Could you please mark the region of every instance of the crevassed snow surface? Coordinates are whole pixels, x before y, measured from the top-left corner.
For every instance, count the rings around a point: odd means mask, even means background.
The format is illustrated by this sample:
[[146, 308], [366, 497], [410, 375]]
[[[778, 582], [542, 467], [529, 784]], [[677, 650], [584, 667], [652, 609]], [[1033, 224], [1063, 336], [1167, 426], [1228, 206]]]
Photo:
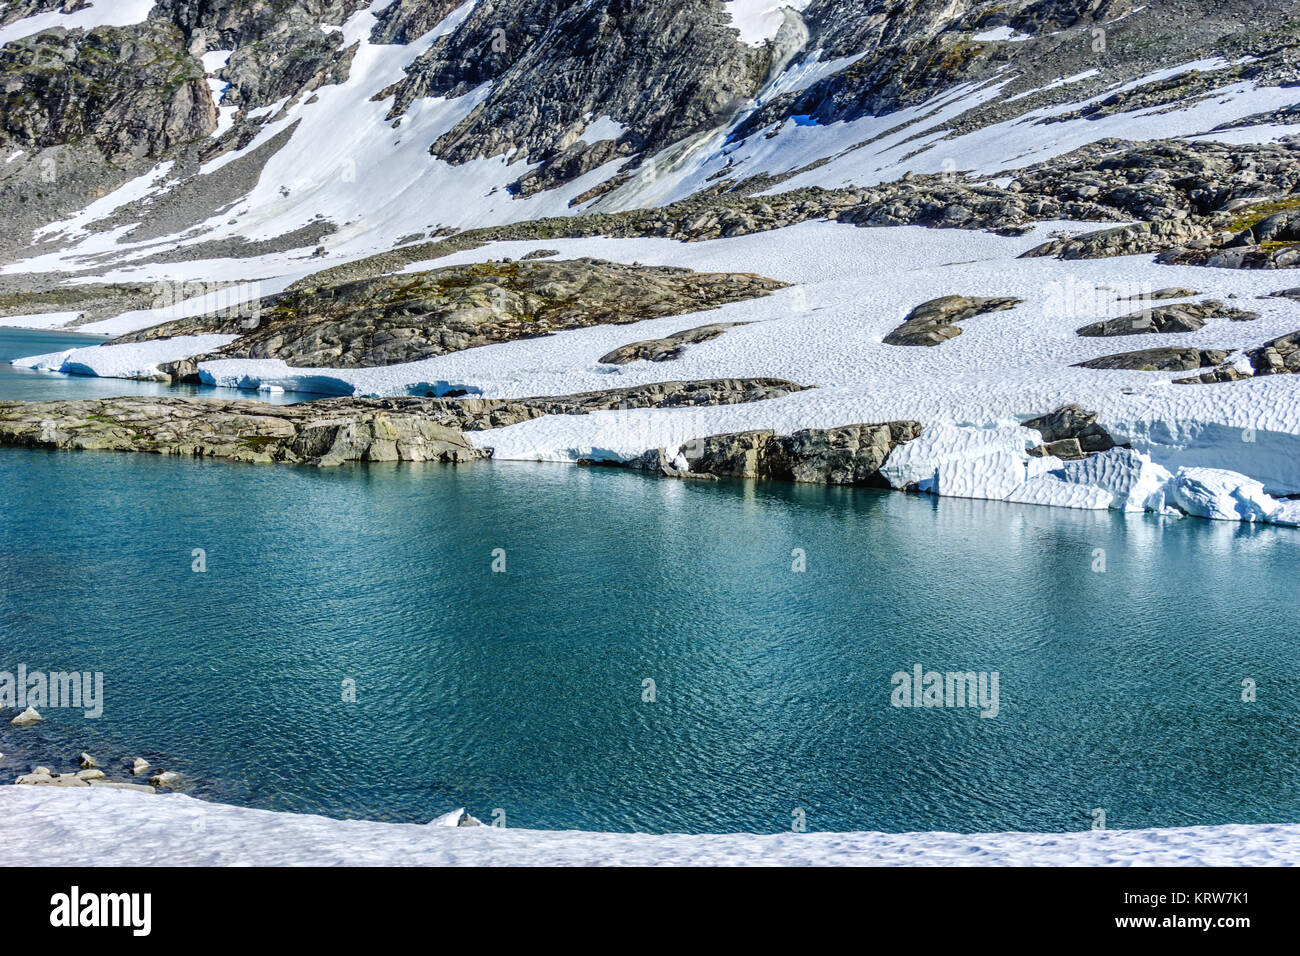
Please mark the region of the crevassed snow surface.
[[105, 788], [0, 787], [0, 865], [210, 865], [1142, 865], [1294, 865], [1300, 862], [1300, 825], [1232, 825], [1125, 831], [970, 834], [942, 833], [827, 833], [651, 835], [448, 826], [458, 811], [423, 825], [351, 821], [206, 803], [180, 794], [151, 795]]

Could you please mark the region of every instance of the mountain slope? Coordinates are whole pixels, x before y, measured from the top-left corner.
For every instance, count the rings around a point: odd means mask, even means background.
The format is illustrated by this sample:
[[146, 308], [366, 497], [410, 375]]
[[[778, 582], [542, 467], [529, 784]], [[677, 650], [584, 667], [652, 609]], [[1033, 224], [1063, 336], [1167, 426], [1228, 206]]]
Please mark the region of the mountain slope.
[[[0, 305], [11, 321], [48, 325], [53, 303], [81, 310], [78, 328], [129, 337], [115, 344], [24, 361], [37, 367], [148, 377], [184, 374], [215, 384], [379, 395], [472, 394], [495, 398], [570, 394], [675, 380], [776, 377], [814, 387], [771, 400], [693, 410], [649, 408], [519, 422], [482, 439], [502, 457], [643, 459], [710, 434], [908, 420], [928, 430], [899, 454], [892, 483], [939, 493], [1291, 522], [1292, 507], [1272, 496], [1300, 494], [1300, 409], [1290, 360], [1299, 319], [1287, 270], [1300, 266], [1300, 27], [1293, 3], [1099, 0], [790, 0], [543, 0], [225, 0], [58, 4], [33, 1], [0, 6], [0, 207], [6, 214]], [[406, 284], [392, 275], [493, 264], [482, 302], [513, 301], [501, 260], [554, 259], [557, 271], [666, 267], [748, 277], [774, 293], [675, 316], [627, 305], [636, 329], [574, 323], [539, 337], [489, 336], [452, 351], [402, 345], [438, 338], [443, 320], [416, 300], [389, 303], [381, 329], [349, 306]], [[1114, 440], [1103, 465], [1062, 462], [1074, 435], [1047, 436], [1018, 423], [1082, 404]], [[1017, 303], [950, 321], [936, 335], [894, 336], [908, 315], [932, 313], [951, 296]], [[1078, 329], [1115, 329], [1167, 301], [1200, 323], [1138, 324], [1116, 346]], [[276, 318], [287, 300], [314, 308], [285, 326], [327, 342], [300, 368]], [[519, 320], [507, 307], [487, 323]]]

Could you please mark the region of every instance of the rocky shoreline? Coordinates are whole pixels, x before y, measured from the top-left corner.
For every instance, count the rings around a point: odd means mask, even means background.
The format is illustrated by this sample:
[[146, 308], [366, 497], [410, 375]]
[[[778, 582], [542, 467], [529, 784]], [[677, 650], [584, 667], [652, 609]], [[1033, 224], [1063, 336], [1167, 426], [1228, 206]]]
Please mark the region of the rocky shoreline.
[[[30, 771], [19, 775], [12, 784], [21, 786], [96, 787], [152, 793], [180, 788], [184, 783], [182, 775], [175, 771], [155, 767], [143, 757], [119, 757], [115, 759], [99, 759], [82, 749], [76, 759], [77, 770], [58, 771], [43, 763], [32, 766]], [[31, 727], [43, 721], [42, 715], [33, 706], [28, 708], [9, 720], [7, 724], [21, 729]], [[0, 761], [6, 756], [0, 752]]]
[[[769, 400], [803, 390], [801, 385], [778, 379], [726, 379], [697, 382], [671, 382], [566, 396], [514, 400], [474, 398], [334, 398], [281, 406], [241, 400], [135, 397], [40, 403], [0, 402], [0, 446], [86, 451], [126, 451], [260, 463], [284, 463], [327, 467], [349, 462], [429, 461], [462, 464], [493, 457], [493, 448], [472, 443], [466, 433], [500, 428], [546, 415], [579, 415], [619, 409], [696, 407]], [[895, 447], [920, 435], [923, 426], [911, 420], [798, 430], [787, 437], [765, 430], [697, 436], [672, 458], [664, 448], [651, 448], [632, 460], [599, 462], [677, 477], [729, 477], [828, 484], [888, 487], [879, 470]]]
[[474, 446], [464, 433], [502, 427], [546, 415], [579, 415], [614, 409], [699, 407], [767, 400], [803, 390], [803, 386], [780, 379], [723, 379], [694, 382], [672, 382], [564, 396], [514, 400], [473, 398], [336, 398], [279, 406], [244, 400], [134, 397], [42, 403], [0, 402], [0, 445], [63, 450], [129, 451], [190, 457], [330, 466], [349, 461], [433, 461], [462, 463], [492, 457], [491, 449]]

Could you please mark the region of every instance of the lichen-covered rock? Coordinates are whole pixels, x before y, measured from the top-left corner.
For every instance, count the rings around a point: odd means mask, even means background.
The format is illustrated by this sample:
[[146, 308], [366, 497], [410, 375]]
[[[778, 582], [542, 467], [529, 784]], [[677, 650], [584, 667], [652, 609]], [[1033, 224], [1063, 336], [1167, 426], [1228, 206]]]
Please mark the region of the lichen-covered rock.
[[380, 366], [425, 358], [474, 347], [602, 324], [623, 324], [703, 310], [767, 294], [786, 284], [751, 274], [694, 272], [689, 269], [632, 265], [589, 259], [480, 263], [292, 291], [268, 297], [259, 304], [253, 318], [225, 313], [180, 319], [124, 336], [117, 341], [128, 342], [217, 332], [241, 336], [213, 355], [229, 358], [277, 358], [295, 366], [341, 368]]

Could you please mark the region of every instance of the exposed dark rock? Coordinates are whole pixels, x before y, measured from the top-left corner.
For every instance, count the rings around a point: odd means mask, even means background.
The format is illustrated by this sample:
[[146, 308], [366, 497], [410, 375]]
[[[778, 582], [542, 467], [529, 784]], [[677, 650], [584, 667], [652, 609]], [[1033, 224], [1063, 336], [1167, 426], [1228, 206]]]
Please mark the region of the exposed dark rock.
[[1232, 365], [1223, 365], [1195, 376], [1174, 379], [1171, 384], [1214, 384], [1225, 383], [1240, 380], [1251, 376]]
[[1010, 309], [1021, 303], [1020, 299], [1009, 297], [975, 297], [956, 295], [949, 295], [930, 300], [915, 307], [909, 314], [904, 322], [885, 336], [883, 340], [885, 344], [904, 346], [933, 346], [961, 334], [962, 329], [955, 322], [990, 312]]
[[1261, 245], [1248, 245], [1231, 247], [1211, 246], [1204, 248], [1179, 248], [1161, 254], [1156, 260], [1163, 264], [1203, 266], [1211, 268], [1240, 269], [1271, 269], [1294, 268], [1300, 266], [1300, 245], [1265, 246]]
[[1272, 339], [1256, 349], [1246, 351], [1256, 375], [1285, 374], [1300, 374], [1300, 330]]
[[[770, 400], [803, 390], [804, 386], [777, 378], [753, 378], [663, 382], [569, 395], [516, 399], [461, 398], [419, 399], [403, 398], [375, 399], [381, 406], [399, 409], [416, 408], [439, 424], [471, 431], [502, 427], [546, 415], [579, 415], [597, 411], [620, 409], [705, 407]], [[334, 401], [351, 402], [353, 399], [326, 399], [322, 403]]]
[[1117, 444], [1109, 433], [1095, 421], [1098, 413], [1086, 410], [1074, 403], [1061, 407], [1045, 415], [1023, 422], [1023, 427], [1035, 429], [1042, 435], [1044, 444], [1029, 451], [1033, 455], [1055, 455], [1063, 459], [1079, 458], [1111, 449]]
[[1046, 443], [1029, 449], [1027, 453], [1032, 456], [1039, 457], [1054, 456], [1063, 460], [1077, 460], [1088, 457], [1082, 450], [1079, 441], [1074, 438], [1068, 438]]
[[825, 429], [804, 429], [784, 437], [766, 430], [719, 434], [686, 442], [683, 453], [686, 466], [668, 461], [662, 449], [652, 449], [630, 462], [587, 462], [656, 471], [672, 478], [731, 477], [839, 485], [890, 487], [878, 471], [894, 448], [921, 435], [922, 425], [909, 420], [879, 424], [858, 424]]
[[[672, 3], [631, 3], [626, 0], [507, 0], [475, 7], [456, 29], [439, 39], [408, 68], [406, 78], [382, 94], [396, 99], [390, 118], [397, 118], [417, 96], [460, 96], [490, 80], [492, 91], [462, 122], [431, 145], [431, 153], [453, 164], [516, 151], [530, 163], [542, 163], [511, 188], [522, 196], [567, 182], [614, 158], [650, 151], [726, 122], [758, 92], [772, 64], [771, 50], [742, 45], [724, 8], [711, 0], [676, 0]], [[586, 130], [591, 119], [607, 114], [627, 129], [616, 139], [595, 140]]]
[[1259, 319], [1259, 314], [1228, 307], [1216, 300], [1206, 300], [1200, 304], [1186, 303], [1152, 307], [1120, 317], [1091, 324], [1078, 329], [1076, 334], [1086, 337], [1108, 337], [1147, 334], [1168, 334], [1201, 330], [1209, 318], [1224, 318], [1234, 321], [1253, 321]]
[[733, 322], [712, 324], [682, 331], [663, 338], [641, 341], [622, 346], [602, 356], [598, 361], [603, 364], [621, 365], [640, 360], [659, 362], [679, 359], [684, 352], [687, 345], [696, 344], [717, 338], [730, 328], [747, 324]]
[[216, 128], [217, 114], [203, 77], [202, 65], [185, 51], [180, 31], [169, 24], [151, 20], [137, 27], [46, 32], [0, 46], [0, 141], [33, 151], [90, 140], [105, 158], [120, 161], [157, 156], [175, 146], [207, 136]]
[[1293, 242], [1300, 241], [1300, 209], [1287, 209], [1268, 216], [1238, 233], [1227, 245], [1231, 247], [1238, 246], [1259, 245], [1270, 242]]
[[1230, 350], [1212, 350], [1187, 347], [1170, 347], [1140, 350], [1103, 356], [1075, 364], [1074, 367], [1108, 370], [1171, 371], [1193, 370], [1221, 365], [1230, 353]]
[[1105, 258], [1159, 252], [1216, 236], [1226, 238], [1231, 234], [1222, 231], [1213, 221], [1201, 218], [1185, 218], [1176, 220], [1166, 219], [1143, 222], [1085, 233], [1075, 237], [1050, 240], [1022, 254], [1021, 258], [1053, 256], [1063, 259], [1084, 259]]

